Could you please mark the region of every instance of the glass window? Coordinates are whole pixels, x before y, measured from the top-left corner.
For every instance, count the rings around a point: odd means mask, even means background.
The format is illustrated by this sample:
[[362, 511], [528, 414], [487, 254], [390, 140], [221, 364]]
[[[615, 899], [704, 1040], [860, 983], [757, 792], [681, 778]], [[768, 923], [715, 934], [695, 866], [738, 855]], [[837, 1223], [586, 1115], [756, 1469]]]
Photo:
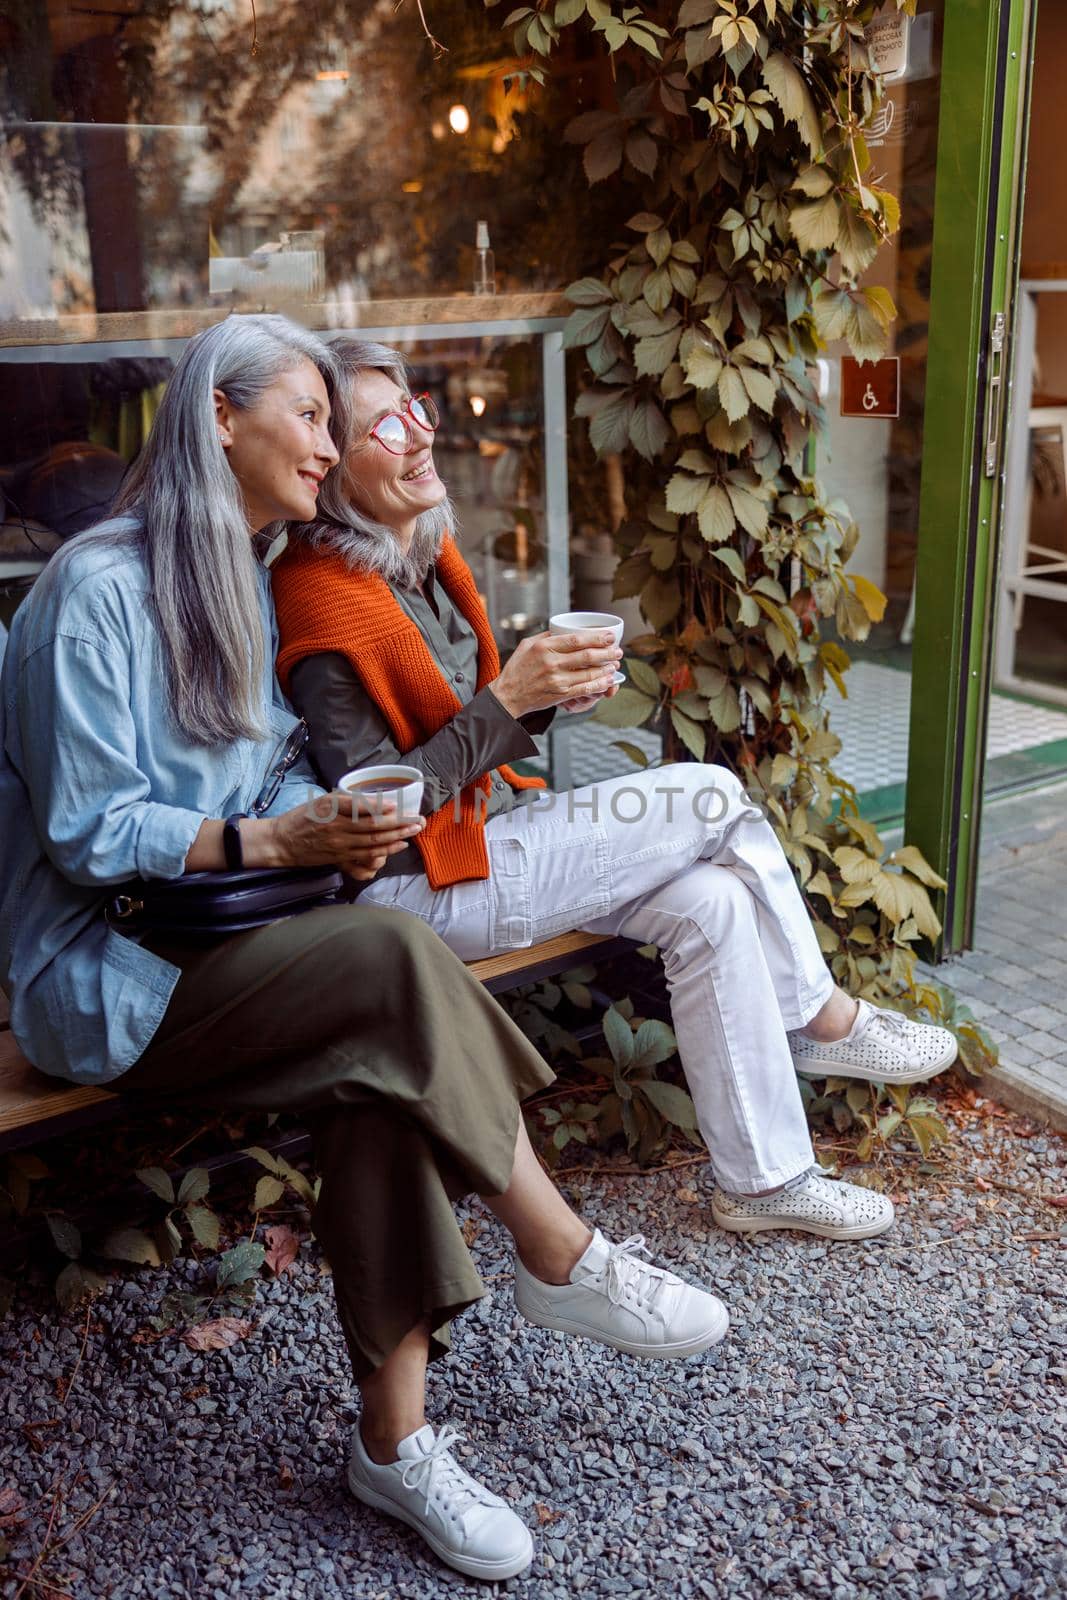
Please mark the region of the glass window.
[[[616, 231], [618, 200], [605, 184], [590, 190], [565, 124], [598, 101], [604, 54], [573, 40], [545, 89], [525, 87], [500, 10], [488, 14], [478, 0], [438, 0], [426, 11], [445, 51], [428, 42], [415, 1], [205, 0], [138, 7], [131, 1], [23, 0], [0, 21], [0, 372], [0, 602], [9, 608], [60, 541], [102, 516], [150, 428], [170, 366], [187, 337], [233, 310], [283, 310], [320, 330], [357, 330], [399, 345], [442, 408], [438, 463], [457, 505], [462, 539], [504, 655], [556, 610], [620, 608], [610, 599], [614, 565], [610, 473], [592, 459], [582, 424], [570, 430], [559, 328], [568, 309], [559, 290], [597, 262], [601, 241]], [[558, 751], [597, 746], [596, 776], [630, 767], [609, 730], [564, 718]], [[491, 260], [477, 254], [479, 223], [486, 224]], [[629, 602], [628, 634], [644, 631]]]
[[0, 169], [7, 225], [0, 240], [0, 318], [7, 322], [188, 307], [219, 311], [238, 301], [283, 305], [295, 296], [323, 302], [324, 321], [344, 320], [344, 307], [361, 301], [469, 293], [474, 281], [477, 222], [487, 221], [499, 290], [555, 290], [574, 273], [594, 219], [577, 151], [560, 137], [582, 91], [579, 79], [529, 95], [518, 79], [502, 17], [466, 0], [437, 0], [432, 23], [448, 50], [436, 53], [425, 38], [417, 6], [384, 0], [353, 6], [338, 0], [253, 6], [245, 0], [203, 0], [188, 7], [88, 7], [71, 0], [25, 0], [7, 22], [0, 108], [6, 135]]

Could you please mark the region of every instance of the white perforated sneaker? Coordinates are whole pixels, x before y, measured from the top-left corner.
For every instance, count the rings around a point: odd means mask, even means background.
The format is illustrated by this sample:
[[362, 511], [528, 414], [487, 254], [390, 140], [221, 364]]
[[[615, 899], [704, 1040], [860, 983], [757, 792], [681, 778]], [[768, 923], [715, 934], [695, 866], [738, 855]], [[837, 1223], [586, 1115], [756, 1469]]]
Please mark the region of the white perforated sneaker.
[[823, 1044], [798, 1032], [788, 1035], [797, 1073], [812, 1077], [836, 1076], [889, 1084], [906, 1084], [930, 1079], [950, 1066], [958, 1054], [957, 1040], [949, 1030], [935, 1025], [917, 1023], [895, 1011], [878, 1008], [859, 998], [857, 1018], [845, 1039]]
[[532, 1324], [584, 1336], [639, 1357], [682, 1358], [697, 1354], [722, 1339], [730, 1325], [726, 1306], [713, 1295], [688, 1285], [672, 1273], [638, 1259], [649, 1253], [640, 1234], [612, 1246], [597, 1229], [589, 1246], [571, 1271], [571, 1281], [563, 1285], [547, 1284], [536, 1278], [515, 1258], [515, 1302], [520, 1313]]
[[826, 1178], [817, 1167], [813, 1167], [773, 1193], [757, 1197], [731, 1194], [716, 1185], [712, 1199], [712, 1214], [715, 1222], [727, 1231], [748, 1233], [776, 1229], [795, 1229], [838, 1240], [862, 1239], [883, 1233], [892, 1226], [895, 1214], [892, 1202], [882, 1194], [862, 1186]]
[[397, 1460], [384, 1466], [374, 1462], [366, 1452], [358, 1423], [353, 1432], [347, 1475], [350, 1489], [358, 1499], [406, 1523], [420, 1534], [441, 1560], [465, 1575], [494, 1582], [522, 1573], [533, 1560], [533, 1543], [528, 1529], [503, 1501], [466, 1472], [451, 1453], [451, 1446], [464, 1436], [448, 1425], [438, 1435], [426, 1424], [399, 1443]]

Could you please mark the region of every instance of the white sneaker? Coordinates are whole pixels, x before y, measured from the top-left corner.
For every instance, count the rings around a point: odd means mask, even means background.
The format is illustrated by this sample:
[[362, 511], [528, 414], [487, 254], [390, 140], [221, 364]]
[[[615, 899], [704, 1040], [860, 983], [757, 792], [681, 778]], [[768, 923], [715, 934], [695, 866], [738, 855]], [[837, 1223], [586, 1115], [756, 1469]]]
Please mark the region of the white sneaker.
[[747, 1233], [775, 1229], [794, 1229], [837, 1240], [856, 1240], [881, 1234], [892, 1226], [895, 1215], [893, 1204], [886, 1196], [865, 1187], [826, 1178], [818, 1167], [813, 1167], [773, 1193], [758, 1197], [731, 1194], [716, 1185], [712, 1198], [712, 1213], [715, 1223], [728, 1231]]
[[451, 1453], [451, 1446], [464, 1435], [448, 1425], [436, 1436], [428, 1423], [398, 1443], [398, 1460], [385, 1466], [374, 1463], [366, 1452], [358, 1423], [353, 1432], [347, 1475], [350, 1489], [358, 1499], [410, 1525], [444, 1562], [467, 1576], [493, 1581], [507, 1579], [524, 1571], [533, 1560], [533, 1543], [528, 1529], [498, 1496], [489, 1491], [462, 1468]]
[[859, 998], [857, 1018], [845, 1039], [822, 1044], [798, 1032], [788, 1035], [797, 1073], [812, 1077], [836, 1076], [889, 1084], [905, 1084], [926, 1080], [945, 1070], [956, 1058], [959, 1049], [953, 1033], [939, 1026], [914, 1022], [897, 1012], [876, 1007]]
[[729, 1327], [729, 1315], [722, 1302], [707, 1292], [688, 1285], [672, 1273], [639, 1260], [639, 1254], [649, 1254], [640, 1234], [614, 1246], [596, 1229], [592, 1241], [571, 1272], [568, 1285], [543, 1284], [515, 1258], [515, 1302], [520, 1313], [532, 1324], [585, 1336], [639, 1357], [686, 1357], [701, 1352], [722, 1339]]

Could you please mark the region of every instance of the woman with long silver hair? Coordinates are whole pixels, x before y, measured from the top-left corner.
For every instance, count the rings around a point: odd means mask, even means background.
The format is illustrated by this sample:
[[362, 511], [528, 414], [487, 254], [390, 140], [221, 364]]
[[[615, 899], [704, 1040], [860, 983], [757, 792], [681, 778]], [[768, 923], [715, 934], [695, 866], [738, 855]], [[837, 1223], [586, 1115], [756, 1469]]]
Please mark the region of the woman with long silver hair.
[[641, 1355], [691, 1355], [722, 1338], [728, 1319], [719, 1300], [640, 1260], [637, 1239], [613, 1247], [569, 1210], [531, 1152], [519, 1101], [552, 1078], [541, 1058], [457, 958], [419, 920], [353, 904], [327, 904], [241, 932], [196, 940], [154, 930], [130, 938], [104, 916], [114, 888], [230, 869], [334, 866], [366, 882], [424, 826], [391, 813], [360, 814], [343, 794], [324, 800], [300, 751], [304, 731], [278, 690], [268, 567], [286, 521], [308, 522], [337, 453], [328, 430], [332, 402], [344, 413], [333, 354], [315, 337], [277, 316], [235, 316], [192, 339], [174, 370], [151, 435], [110, 519], [58, 553], [15, 617], [0, 683], [0, 976], [18, 1045], [42, 1071], [80, 1083], [107, 1084], [134, 1104], [298, 1113], [310, 1128], [322, 1183], [312, 1222], [332, 1265], [340, 1320], [363, 1401], [347, 1469], [354, 1494], [414, 1526], [441, 1558], [473, 1577], [505, 1579], [530, 1565], [533, 1542], [517, 1516], [462, 1468], [450, 1449], [457, 1432], [425, 1424], [426, 1363], [448, 1349], [448, 1322], [485, 1293], [451, 1209], [455, 1197], [478, 1192], [515, 1238], [518, 1307], [529, 1322], [579, 1333]]
[[311, 757], [324, 782], [362, 763], [402, 760], [424, 770], [426, 828], [360, 896], [361, 902], [414, 913], [468, 960], [527, 945], [573, 927], [657, 944], [662, 952], [679, 1051], [714, 1172], [712, 1219], [730, 1232], [794, 1228], [839, 1240], [881, 1234], [894, 1222], [892, 1202], [872, 1189], [828, 1180], [816, 1165], [795, 1073], [904, 1084], [932, 1077], [956, 1057], [953, 1034], [852, 999], [833, 983], [788, 862], [769, 823], [728, 769], [694, 762], [653, 769], [563, 795], [539, 794], [506, 763], [537, 753], [532, 737], [556, 712], [587, 709], [612, 688], [620, 653], [610, 633], [537, 634], [523, 640], [502, 668], [476, 583], [451, 534], [455, 522], [432, 458], [438, 412], [430, 395], [412, 395], [402, 357], [387, 347], [342, 338], [333, 346], [348, 393], [334, 431], [343, 459], [312, 523], [302, 530], [275, 571], [282, 681], [312, 725]]

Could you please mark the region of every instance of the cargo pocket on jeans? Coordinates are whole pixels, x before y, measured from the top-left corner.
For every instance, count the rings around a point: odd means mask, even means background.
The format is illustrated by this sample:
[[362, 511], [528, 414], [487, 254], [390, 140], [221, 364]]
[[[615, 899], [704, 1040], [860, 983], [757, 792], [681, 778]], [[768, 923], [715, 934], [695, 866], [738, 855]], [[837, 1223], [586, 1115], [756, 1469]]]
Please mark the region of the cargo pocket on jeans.
[[605, 832], [584, 832], [570, 840], [562, 830], [531, 851], [523, 841], [514, 842], [523, 855], [523, 885], [528, 923], [527, 943], [537, 942], [580, 927], [608, 913], [611, 904], [607, 837]]

